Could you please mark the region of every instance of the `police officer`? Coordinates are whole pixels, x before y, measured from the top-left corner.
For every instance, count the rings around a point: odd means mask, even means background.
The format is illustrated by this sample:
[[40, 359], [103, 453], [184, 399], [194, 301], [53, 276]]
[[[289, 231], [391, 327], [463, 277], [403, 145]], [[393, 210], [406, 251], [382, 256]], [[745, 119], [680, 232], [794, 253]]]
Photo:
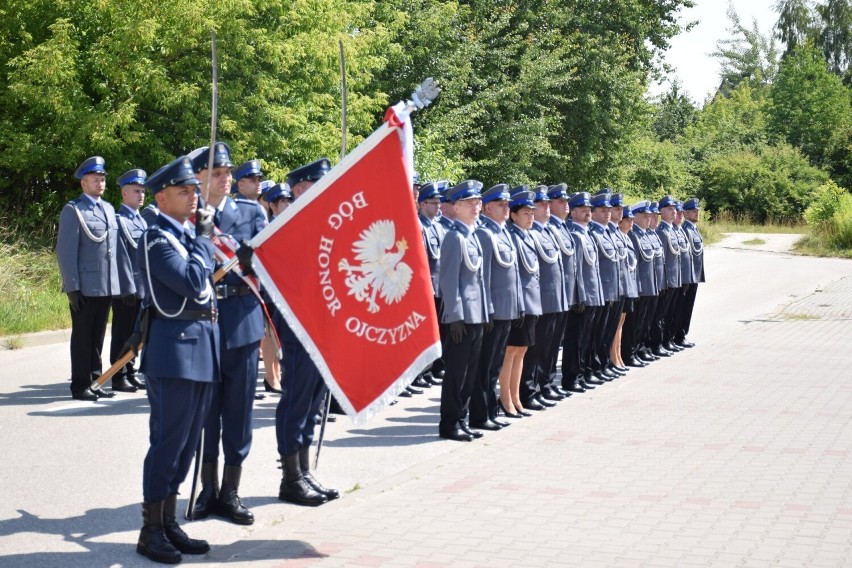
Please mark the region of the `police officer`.
[[[144, 291], [138, 268], [137, 258], [138, 240], [148, 225], [138, 212], [144, 202], [145, 192], [143, 185], [146, 179], [146, 171], [139, 169], [131, 169], [120, 176], [117, 181], [122, 197], [122, 204], [117, 213], [117, 220], [119, 228], [119, 238], [124, 244], [119, 249], [118, 262], [122, 271], [129, 271], [133, 276], [135, 291], [123, 290], [120, 298], [112, 298], [112, 321], [110, 355], [110, 360], [113, 364], [121, 357], [123, 347], [131, 335], [139, 312]], [[145, 388], [144, 382], [136, 375], [132, 359], [112, 378], [112, 389], [128, 392], [134, 392], [140, 388]]]
[[672, 223], [672, 227], [677, 238], [677, 245], [680, 251], [679, 259], [680, 263], [681, 285], [676, 293], [666, 320], [666, 336], [671, 338], [666, 347], [676, 352], [682, 351], [687, 348], [678, 344], [675, 339], [678, 327], [682, 319], [683, 305], [688, 285], [695, 281], [691, 252], [686, 235], [681, 226], [683, 219], [682, 201], [676, 199], [676, 215]]
[[[339, 497], [338, 490], [324, 487], [310, 472], [310, 449], [314, 435], [315, 421], [328, 390], [318, 370], [305, 349], [278, 310], [273, 310], [272, 316], [278, 335], [282, 342], [282, 396], [276, 411], [276, 430], [277, 444], [283, 469], [283, 474], [278, 496], [280, 500], [308, 506], [317, 506]], [[330, 161], [325, 157], [295, 169], [288, 174], [287, 180], [295, 201], [330, 171]]]
[[581, 257], [578, 261], [582, 283], [582, 296], [578, 296], [578, 302], [568, 313], [565, 333], [563, 342], [562, 377], [562, 388], [577, 394], [596, 387], [592, 382], [592, 358], [594, 353], [593, 338], [595, 328], [603, 312], [604, 300], [596, 242], [589, 232], [588, 226], [592, 219], [591, 198], [589, 192], [577, 192], [569, 198], [569, 205], [572, 222], [570, 227], [577, 254]]
[[598, 247], [600, 274], [605, 305], [599, 318], [596, 322], [592, 340], [594, 351], [593, 367], [594, 379], [586, 380], [588, 384], [598, 385], [615, 379], [618, 375], [609, 370], [609, 354], [615, 331], [621, 312], [621, 293], [619, 285], [619, 262], [618, 251], [609, 224], [611, 217], [610, 191], [605, 189], [592, 196], [592, 220], [588, 227], [590, 235]]
[[628, 370], [621, 360], [621, 350], [622, 330], [627, 314], [633, 310], [632, 300], [639, 295], [636, 291], [635, 270], [635, 251], [630, 250], [633, 246], [625, 231], [621, 231], [621, 223], [623, 219], [628, 218], [628, 231], [632, 226], [632, 216], [629, 212], [625, 215], [622, 193], [612, 193], [610, 199], [612, 205], [609, 225], [610, 233], [618, 251], [619, 265], [619, 278], [620, 310], [612, 324], [614, 328], [614, 335], [610, 349], [608, 370], [613, 373], [623, 376]]
[[[441, 314], [441, 304], [439, 283], [440, 261], [440, 249], [447, 230], [440, 222], [441, 192], [447, 189], [447, 182], [443, 181], [425, 183], [419, 188], [418, 197], [418, 217], [421, 224], [421, 231], [427, 254], [433, 291], [436, 314]], [[424, 381], [431, 385], [441, 385], [438, 375], [443, 375], [444, 369], [443, 361], [440, 357], [423, 376]], [[446, 326], [439, 326], [441, 344], [446, 340]]]
[[673, 227], [676, 216], [676, 201], [672, 196], [668, 195], [659, 200], [658, 205], [661, 219], [655, 231], [662, 245], [664, 265], [664, 284], [662, 285], [655, 316], [655, 324], [653, 332], [654, 346], [654, 355], [665, 356], [672, 354], [669, 331], [667, 324], [673, 303], [681, 285], [680, 249], [677, 235]]
[[[243, 462], [248, 455], [252, 440], [252, 414], [258, 371], [258, 357], [260, 341], [264, 333], [263, 314], [260, 301], [233, 270], [217, 284], [214, 291], [218, 300], [220, 333], [222, 340], [221, 365], [221, 381], [213, 390], [208, 417], [205, 426], [202, 471], [202, 489], [196, 501], [195, 516], [200, 519], [214, 513], [238, 524], [248, 525], [254, 523], [254, 516], [241, 502], [238, 494]], [[249, 240], [267, 226], [266, 216], [258, 203], [239, 196], [233, 200], [229, 195], [232, 166], [228, 144], [217, 142], [213, 149], [213, 169], [208, 171], [210, 148], [204, 147], [191, 153], [194, 169], [203, 187], [210, 179], [207, 205], [214, 210], [214, 221], [217, 228], [238, 242]], [[218, 486], [218, 462], [220, 438], [224, 457], [224, 465], [221, 490]], [[255, 160], [252, 167], [260, 165]]]
[[263, 174], [259, 160], [254, 159], [242, 164], [234, 170], [233, 178], [237, 189], [237, 197], [241, 197], [244, 199], [257, 202], [262, 193]]
[[506, 226], [509, 215], [509, 185], [497, 184], [482, 193], [483, 212], [476, 233], [482, 248], [484, 277], [489, 300], [489, 322], [485, 327], [478, 369], [471, 397], [469, 426], [474, 429], [496, 431], [509, 424], [498, 419], [497, 386], [504, 359], [512, 321], [523, 317], [524, 309], [516, 246]]
[[293, 202], [293, 198], [290, 186], [285, 182], [272, 185], [263, 195], [268, 203], [271, 215], [269, 219], [270, 222], [283, 213], [289, 206]]
[[137, 544], [137, 552], [157, 562], [176, 563], [181, 561], [181, 554], [205, 554], [210, 548], [206, 541], [189, 538], [177, 524], [176, 509], [178, 489], [188, 473], [207, 411], [213, 385], [219, 378], [219, 331], [216, 324], [216, 299], [212, 289], [213, 249], [209, 239], [213, 229], [211, 219], [201, 219], [194, 234], [184, 226], [197, 209], [196, 186], [198, 182], [189, 157], [181, 157], [156, 171], [146, 182], [146, 186], [156, 199], [160, 213], [154, 223], [143, 233], [137, 253], [141, 277], [146, 284], [144, 304], [151, 317], [148, 337], [142, 355], [141, 371], [146, 375], [148, 387], [150, 442], [143, 469], [143, 524]]
[[465, 421], [479, 361], [485, 324], [489, 322], [488, 307], [489, 300], [484, 278], [482, 249], [475, 233], [475, 227], [481, 208], [481, 182], [474, 180], [466, 180], [449, 189], [446, 194], [448, 202], [452, 204], [456, 218], [452, 230], [448, 232], [442, 244], [439, 283], [442, 300], [441, 322], [448, 326], [448, 338], [443, 352], [446, 369], [442, 387], [440, 413], [439, 437], [451, 440], [468, 442], [483, 435], [480, 431], [471, 430]]
[[[570, 310], [561, 313], [555, 332], [555, 336], [558, 340], [558, 347], [563, 344], [569, 314], [571, 310], [584, 310], [580, 298], [585, 295], [581, 272], [581, 255], [576, 254], [577, 250], [571, 232], [571, 226], [572, 222], [569, 217], [569, 210], [567, 188], [565, 182], [548, 187], [548, 194], [551, 214], [548, 225], [557, 237], [556, 241], [562, 254], [562, 260], [566, 291]], [[555, 384], [550, 385], [551, 389], [559, 395], [566, 397], [570, 395], [570, 391], [563, 389], [560, 381], [559, 385]], [[551, 374], [557, 374], [558, 350], [550, 368]]]
[[534, 187], [534, 220], [531, 232], [537, 251], [540, 275], [540, 286], [542, 314], [536, 322], [535, 343], [526, 351], [520, 389], [520, 397], [525, 409], [540, 411], [555, 405], [556, 401], [565, 398], [550, 389], [550, 372], [552, 359], [557, 356], [562, 337], [561, 333], [557, 334], [557, 328], [563, 313], [568, 311], [569, 302], [565, 284], [563, 257], [559, 247], [559, 237], [547, 226], [550, 219], [550, 200], [547, 194], [548, 188], [545, 184]]
[[685, 337], [689, 331], [698, 285], [705, 282], [705, 276], [703, 258], [703, 239], [698, 228], [700, 213], [700, 202], [698, 198], [690, 198], [685, 201], [683, 205], [684, 220], [682, 226], [688, 241], [694, 277], [694, 282], [689, 284], [683, 301], [682, 317], [676, 330], [674, 340], [678, 345], [689, 348], [695, 345]]
[[631, 206], [631, 212], [634, 217], [634, 224], [629, 233], [636, 259], [636, 278], [638, 295], [633, 312], [625, 319], [621, 349], [622, 358], [629, 367], [647, 367], [648, 361], [640, 357], [641, 340], [648, 327], [649, 313], [652, 314], [659, 291], [655, 263], [655, 248], [652, 236], [647, 233], [651, 215], [649, 201], [641, 201]]
[[131, 271], [119, 271], [117, 259], [123, 244], [118, 238], [118, 226], [112, 205], [102, 199], [106, 184], [105, 160], [99, 156], [93, 156], [81, 163], [74, 174], [82, 189], [82, 194], [65, 205], [60, 214], [56, 249], [56, 253], [62, 280], [62, 290], [68, 295], [72, 324], [70, 345], [71, 359], [71, 394], [74, 399], [89, 401], [113, 397], [116, 393], [90, 389], [90, 384], [100, 376], [102, 371], [101, 355], [112, 296], [120, 296], [123, 290], [132, 293], [136, 292]]

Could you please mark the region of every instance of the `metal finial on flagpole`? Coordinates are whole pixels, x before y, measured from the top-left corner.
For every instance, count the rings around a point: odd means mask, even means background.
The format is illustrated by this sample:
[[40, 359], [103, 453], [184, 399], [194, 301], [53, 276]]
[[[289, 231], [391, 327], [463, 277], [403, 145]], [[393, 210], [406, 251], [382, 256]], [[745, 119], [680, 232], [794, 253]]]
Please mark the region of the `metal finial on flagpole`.
[[440, 93], [441, 89], [437, 82], [431, 76], [416, 87], [414, 91], [411, 95], [411, 100], [405, 102], [408, 111], [420, 110], [430, 105], [437, 97]]

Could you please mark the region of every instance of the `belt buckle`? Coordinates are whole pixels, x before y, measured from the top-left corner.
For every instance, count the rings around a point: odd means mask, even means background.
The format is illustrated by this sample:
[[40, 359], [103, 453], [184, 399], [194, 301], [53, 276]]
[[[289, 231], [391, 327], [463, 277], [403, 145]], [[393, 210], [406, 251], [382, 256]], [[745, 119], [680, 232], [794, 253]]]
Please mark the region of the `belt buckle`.
[[215, 287], [216, 291], [216, 295], [217, 299], [227, 299], [228, 297], [228, 289], [227, 285], [219, 285]]

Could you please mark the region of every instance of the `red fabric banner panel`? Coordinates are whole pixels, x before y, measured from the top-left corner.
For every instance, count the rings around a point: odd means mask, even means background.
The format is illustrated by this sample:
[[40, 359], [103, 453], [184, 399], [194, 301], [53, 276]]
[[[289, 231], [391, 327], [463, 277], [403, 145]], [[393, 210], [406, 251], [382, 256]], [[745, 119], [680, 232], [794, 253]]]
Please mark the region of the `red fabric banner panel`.
[[296, 334], [311, 355], [335, 395], [353, 419], [366, 418], [387, 403], [440, 354], [437, 317], [435, 313], [429, 269], [411, 189], [411, 179], [404, 162], [399, 130], [385, 124], [362, 146], [305, 193], [292, 206], [296, 213], [269, 227], [270, 235], [255, 247], [255, 263], [261, 265], [259, 274]]

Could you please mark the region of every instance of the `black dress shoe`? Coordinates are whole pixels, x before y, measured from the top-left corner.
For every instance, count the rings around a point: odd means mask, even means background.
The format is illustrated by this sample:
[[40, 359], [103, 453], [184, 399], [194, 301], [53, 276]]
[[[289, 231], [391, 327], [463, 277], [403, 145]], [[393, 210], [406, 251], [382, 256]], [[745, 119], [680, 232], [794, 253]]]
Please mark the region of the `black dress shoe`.
[[91, 401], [98, 401], [98, 395], [88, 387], [85, 389], [77, 393], [72, 393], [72, 398], [76, 400]]
[[408, 386], [407, 388], [406, 386], [406, 390], [413, 395], [418, 395], [423, 393], [423, 391], [412, 386]]
[[623, 366], [612, 364], [611, 369], [623, 375], [626, 375], [629, 370], [628, 368]]
[[[533, 397], [528, 400], [523, 402], [525, 410], [542, 411], [546, 409], [546, 406], [541, 404], [537, 399]], [[523, 415], [525, 413], [521, 412], [519, 413]]]
[[443, 379], [445, 374], [445, 370], [436, 371], [432, 370], [434, 371], [431, 371], [433, 377], [439, 379]]
[[570, 396], [571, 394], [570, 392], [558, 385], [551, 385], [550, 389], [556, 394], [562, 397], [562, 398], [566, 398]]
[[496, 418], [492, 418], [491, 421], [492, 422], [497, 425], [501, 428], [504, 428], [511, 425], [511, 423], [502, 421]]
[[646, 367], [648, 364], [645, 362], [638, 359], [634, 357], [632, 357], [625, 360], [625, 364], [629, 367], [640, 368]]
[[[593, 376], [582, 379], [585, 385], [595, 386], [599, 386], [604, 384], [606, 382], [600, 380], [593, 375]], [[587, 388], [589, 387], [585, 387], [583, 388]]]
[[406, 389], [404, 389], [404, 390], [400, 392], [398, 396], [406, 398], [408, 398], [412, 397], [412, 393], [410, 392]]
[[431, 374], [428, 374], [424, 375], [424, 380], [433, 386], [439, 386], [443, 383], [442, 382], [441, 380], [436, 378], [432, 375]]
[[674, 342], [669, 341], [664, 344], [663, 347], [667, 350], [674, 353], [679, 352], [684, 350], [684, 348], [682, 348], [674, 344], [672, 343]]
[[468, 434], [462, 430], [457, 428], [457, 429], [452, 431], [446, 432], [439, 432], [439, 437], [445, 439], [456, 441], [465, 442], [470, 442], [474, 439], [473, 436]]
[[657, 360], [653, 355], [642, 353], [641, 352], [637, 354], [635, 358], [639, 361], [649, 364]]
[[655, 356], [659, 358], [665, 357], [669, 357], [673, 354], [663, 348], [658, 346], [653, 349], [652, 352]]
[[264, 378], [264, 388], [266, 392], [270, 392], [280, 394], [282, 394], [282, 390], [271, 385]]
[[144, 380], [137, 374], [134, 372], [127, 375], [127, 381], [138, 389], [141, 390], [146, 390], [146, 384]]
[[538, 403], [547, 408], [555, 407], [557, 402], [547, 399], [542, 393], [538, 393], [534, 398]]
[[427, 381], [423, 376], [419, 376], [413, 381], [412, 386], [424, 389], [427, 388], [431, 388], [432, 384]]
[[114, 391], [132, 393], [137, 392], [138, 388], [129, 383], [126, 377], [122, 376], [120, 377], [113, 377], [111, 389]]
[[511, 413], [507, 412], [501, 400], [498, 399], [497, 403], [499, 411], [507, 418], [515, 419], [519, 419], [523, 417], [520, 413]]
[[675, 342], [675, 344], [685, 349], [687, 348], [691, 348], [695, 346], [695, 343], [692, 342], [684, 338], [684, 339]]
[[542, 392], [538, 397], [543, 398], [545, 401], [558, 402], [564, 399], [565, 397], [558, 394], [553, 390], [548, 389], [548, 390]]
[[485, 435], [481, 432], [472, 430], [465, 421], [460, 421], [460, 428], [462, 431], [476, 439], [481, 438]]
[[526, 411], [526, 409], [522, 410], [519, 410], [517, 411], [520, 416], [523, 417], [531, 417], [533, 414], [529, 412]]
[[572, 393], [581, 394], [585, 392], [584, 388], [578, 384], [573, 384], [565, 389], [567, 392]]
[[99, 398], [114, 398], [117, 394], [113, 392], [108, 392], [99, 388], [97, 389], [91, 389], [94, 394]]
[[469, 422], [469, 428], [476, 430], [497, 431], [501, 429], [501, 426], [494, 422], [489, 420], [484, 422], [474, 421]]
[[[605, 367], [601, 370], [595, 374], [599, 379], [603, 377], [611, 379], [618, 378], [619, 374]], [[597, 376], [599, 372], [600, 376]]]

